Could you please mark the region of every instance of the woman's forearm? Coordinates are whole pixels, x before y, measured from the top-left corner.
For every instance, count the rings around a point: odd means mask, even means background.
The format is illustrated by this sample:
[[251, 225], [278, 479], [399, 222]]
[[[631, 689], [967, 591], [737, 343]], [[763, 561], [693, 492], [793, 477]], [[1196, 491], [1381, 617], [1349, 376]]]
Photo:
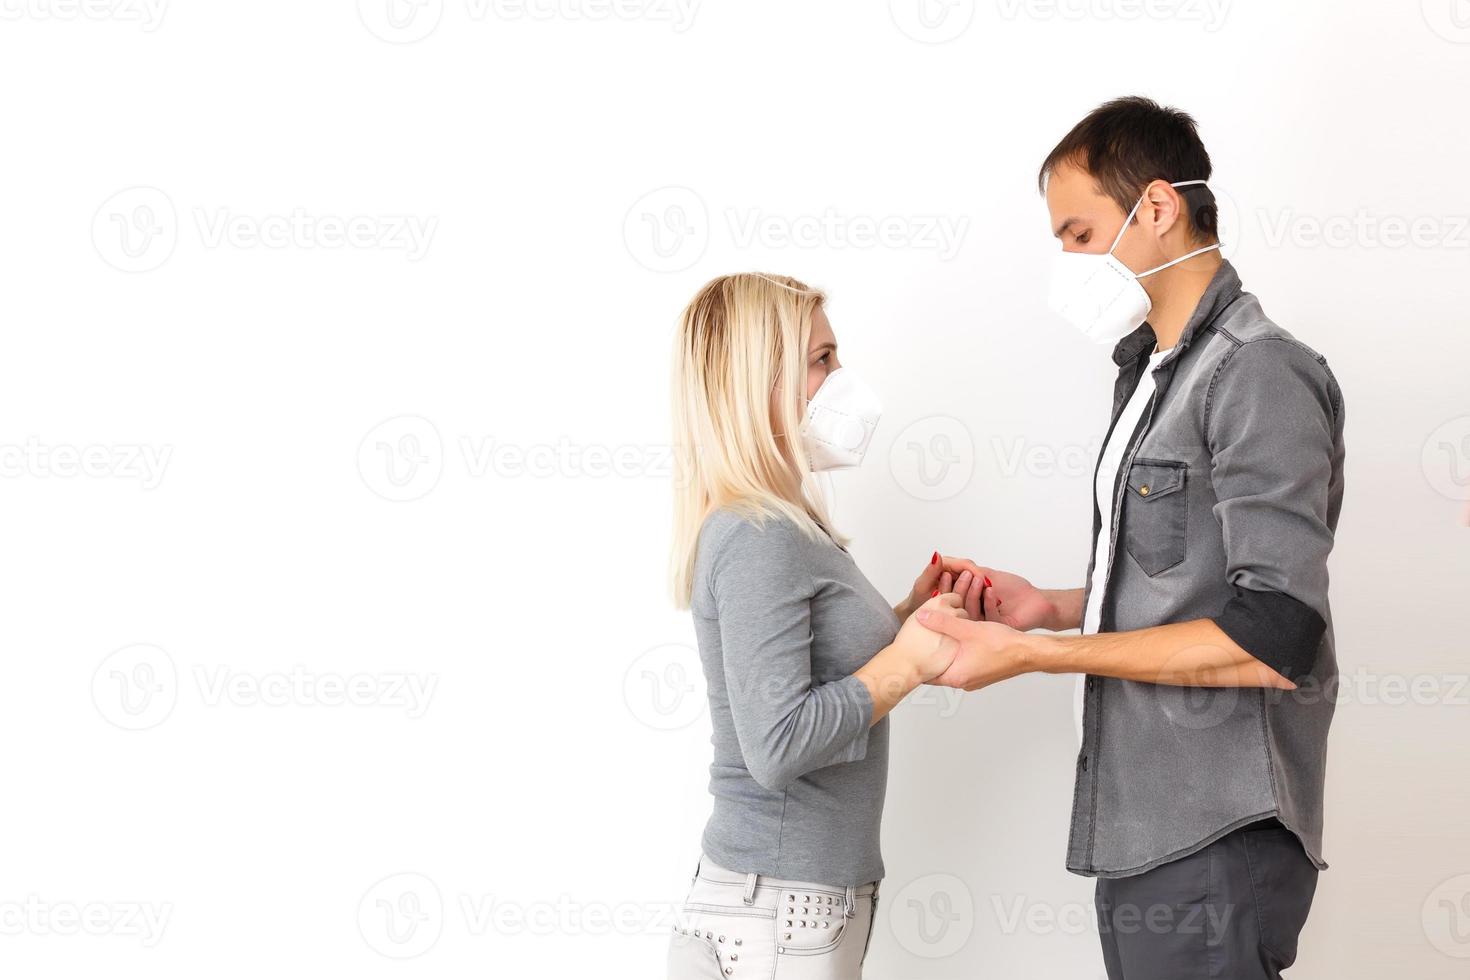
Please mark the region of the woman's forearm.
[[894, 644], [884, 648], [854, 674], [868, 690], [873, 706], [873, 711], [870, 725], [875, 724], [883, 718], [906, 697], [925, 682], [916, 664]]
[[1052, 604], [1053, 612], [1044, 628], [1057, 632], [1082, 628], [1084, 590], [1080, 588], [1062, 590], [1041, 590], [1046, 599]]

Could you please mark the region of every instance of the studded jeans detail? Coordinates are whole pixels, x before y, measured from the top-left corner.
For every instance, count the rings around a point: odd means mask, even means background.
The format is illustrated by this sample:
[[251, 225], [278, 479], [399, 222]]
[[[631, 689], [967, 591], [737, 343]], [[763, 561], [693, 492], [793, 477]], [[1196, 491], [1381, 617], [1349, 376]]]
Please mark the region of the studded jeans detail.
[[703, 859], [673, 929], [668, 964], [668, 980], [860, 980], [876, 902], [877, 882], [850, 888], [731, 872]]

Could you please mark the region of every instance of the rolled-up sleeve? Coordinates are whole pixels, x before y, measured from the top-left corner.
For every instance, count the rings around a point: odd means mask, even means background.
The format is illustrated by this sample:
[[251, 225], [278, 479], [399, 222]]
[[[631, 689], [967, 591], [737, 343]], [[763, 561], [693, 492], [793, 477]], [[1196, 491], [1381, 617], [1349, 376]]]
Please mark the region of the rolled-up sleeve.
[[746, 766], [754, 779], [768, 789], [779, 790], [806, 773], [831, 765], [865, 758], [873, 705], [867, 687], [854, 676], [813, 686], [811, 671], [811, 605], [816, 591], [803, 555], [801, 532], [785, 520], [770, 519], [761, 527], [749, 522], [738, 525], [721, 546], [712, 570], [711, 586], [718, 617], [724, 671], [733, 723]]
[[1223, 532], [1228, 578], [1233, 594], [1214, 621], [1240, 647], [1293, 682], [1310, 675], [1325, 631], [1328, 580], [1327, 561], [1334, 541], [1329, 512], [1339, 442], [1341, 397], [1326, 365], [1309, 350], [1287, 339], [1265, 339], [1243, 343], [1217, 370], [1207, 404], [1205, 427], [1217, 502], [1213, 510]]

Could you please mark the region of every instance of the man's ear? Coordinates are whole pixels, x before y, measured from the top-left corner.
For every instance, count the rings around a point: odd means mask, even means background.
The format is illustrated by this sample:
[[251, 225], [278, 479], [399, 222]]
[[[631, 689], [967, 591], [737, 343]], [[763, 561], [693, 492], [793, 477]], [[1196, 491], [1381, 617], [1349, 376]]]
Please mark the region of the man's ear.
[[1156, 237], [1161, 239], [1174, 227], [1181, 217], [1182, 199], [1178, 191], [1166, 181], [1158, 178], [1149, 184], [1144, 192], [1145, 204], [1152, 209], [1149, 222], [1151, 230]]

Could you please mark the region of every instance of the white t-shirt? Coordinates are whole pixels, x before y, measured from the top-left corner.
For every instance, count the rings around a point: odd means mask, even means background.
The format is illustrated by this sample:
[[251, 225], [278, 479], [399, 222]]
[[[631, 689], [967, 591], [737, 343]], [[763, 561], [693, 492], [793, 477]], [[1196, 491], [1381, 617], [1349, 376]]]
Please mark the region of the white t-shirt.
[[[1103, 450], [1095, 481], [1094, 492], [1099, 514], [1103, 517], [1094, 545], [1093, 568], [1090, 592], [1081, 630], [1082, 634], [1093, 634], [1098, 631], [1109, 566], [1109, 543], [1112, 537], [1113, 496], [1119, 470], [1133, 434], [1156, 389], [1153, 373], [1170, 351], [1156, 351], [1149, 358], [1149, 363], [1136, 388], [1120, 415]], [[1079, 674], [1076, 681], [1074, 705], [1074, 718], [1078, 737], [1081, 742], [1086, 676]]]

